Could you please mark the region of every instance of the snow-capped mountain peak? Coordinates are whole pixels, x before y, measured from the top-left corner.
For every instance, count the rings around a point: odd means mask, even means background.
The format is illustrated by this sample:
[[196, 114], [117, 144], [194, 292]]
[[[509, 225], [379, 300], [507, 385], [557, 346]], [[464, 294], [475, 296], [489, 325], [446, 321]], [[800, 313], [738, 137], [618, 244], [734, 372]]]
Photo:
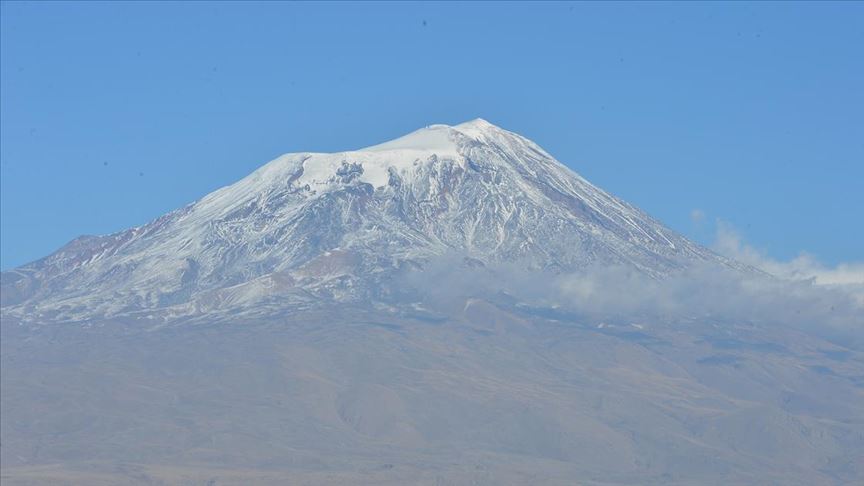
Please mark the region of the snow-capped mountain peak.
[[289, 153], [269, 162], [245, 178], [140, 227], [105, 236], [79, 238], [44, 259], [3, 274], [3, 312], [43, 318], [76, 319], [134, 313], [176, 315], [248, 309], [285, 311], [295, 306], [330, 300], [376, 300], [392, 277], [407, 268], [421, 266], [434, 256], [455, 252], [482, 263], [519, 261], [536, 268], [571, 269], [594, 264], [626, 265], [656, 277], [700, 261], [725, 262], [712, 253], [686, 240], [634, 207], [596, 187], [567, 168], [530, 140], [478, 118], [455, 126], [429, 125], [397, 139], [358, 150], [334, 153]]
[[428, 153], [433, 153], [458, 155], [458, 147], [452, 136], [456, 130], [452, 127], [440, 124], [436, 124], [419, 129], [411, 133], [393, 140], [362, 149], [359, 152], [381, 152], [404, 151], [412, 151]]

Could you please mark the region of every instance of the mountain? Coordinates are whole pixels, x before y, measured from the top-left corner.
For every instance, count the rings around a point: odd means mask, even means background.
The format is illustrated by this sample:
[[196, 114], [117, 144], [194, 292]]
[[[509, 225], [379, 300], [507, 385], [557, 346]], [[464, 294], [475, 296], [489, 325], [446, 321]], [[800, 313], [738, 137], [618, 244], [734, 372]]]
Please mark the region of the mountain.
[[80, 237], [48, 257], [2, 274], [2, 315], [0, 321], [0, 475], [3, 485], [84, 484], [254, 485], [305, 484], [480, 485], [571, 484], [864, 484], [864, 308], [838, 290], [773, 278], [689, 242], [643, 212], [585, 181], [529, 140], [479, 119], [456, 126], [433, 125], [381, 145], [336, 154], [298, 153], [281, 156], [240, 181], [140, 227], [110, 235]]
[[422, 266], [432, 257], [455, 253], [481, 265], [515, 261], [540, 270], [565, 271], [596, 265], [624, 265], [657, 278], [698, 262], [731, 263], [675, 233], [638, 209], [600, 189], [567, 168], [530, 140], [479, 119], [455, 126], [432, 125], [395, 140], [356, 151], [336, 153], [290, 153], [273, 160], [240, 181], [140, 227], [105, 236], [81, 236], [48, 257], [2, 274], [4, 313], [24, 319], [79, 320], [136, 314], [171, 319], [183, 316], [291, 311], [330, 301], [353, 302], [386, 300], [394, 274]]

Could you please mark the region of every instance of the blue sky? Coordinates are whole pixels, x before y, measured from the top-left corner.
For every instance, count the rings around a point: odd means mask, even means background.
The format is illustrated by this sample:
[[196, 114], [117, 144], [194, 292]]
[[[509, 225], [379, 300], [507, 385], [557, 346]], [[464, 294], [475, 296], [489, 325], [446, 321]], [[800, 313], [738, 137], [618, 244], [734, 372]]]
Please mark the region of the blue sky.
[[432, 123], [455, 124], [478, 116], [529, 137], [592, 182], [641, 207], [681, 233], [710, 245], [717, 218], [736, 228], [754, 246], [785, 260], [804, 250], [831, 264], [864, 259], [864, 56], [864, 3], [596, 4], [443, 3], [319, 4], [273, 3], [6, 3], [2, 3], [0, 39], [0, 257], [4, 269], [44, 256], [79, 234], [104, 234], [140, 224], [236, 180], [283, 152], [334, 151], [372, 145]]

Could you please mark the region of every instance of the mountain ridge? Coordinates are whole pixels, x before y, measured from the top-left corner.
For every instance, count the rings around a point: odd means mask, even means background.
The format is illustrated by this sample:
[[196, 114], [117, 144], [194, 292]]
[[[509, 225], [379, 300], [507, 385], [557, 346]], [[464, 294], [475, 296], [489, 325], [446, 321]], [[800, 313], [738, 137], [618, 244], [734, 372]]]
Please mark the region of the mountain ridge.
[[384, 284], [406, 268], [422, 267], [429, 258], [455, 252], [485, 264], [520, 261], [533, 268], [569, 271], [591, 265], [625, 265], [657, 278], [699, 262], [735, 267], [733, 263], [682, 237], [637, 208], [591, 184], [528, 139], [478, 118], [455, 126], [431, 125], [393, 140], [354, 151], [330, 153], [299, 152], [282, 155], [238, 181], [143, 225], [108, 235], [79, 237], [53, 254], [3, 274], [4, 314], [41, 320], [78, 320], [153, 311], [167, 317], [215, 311], [209, 303], [235, 300], [235, 311], [262, 299], [281, 300], [286, 310], [318, 300], [355, 301], [382, 299]]

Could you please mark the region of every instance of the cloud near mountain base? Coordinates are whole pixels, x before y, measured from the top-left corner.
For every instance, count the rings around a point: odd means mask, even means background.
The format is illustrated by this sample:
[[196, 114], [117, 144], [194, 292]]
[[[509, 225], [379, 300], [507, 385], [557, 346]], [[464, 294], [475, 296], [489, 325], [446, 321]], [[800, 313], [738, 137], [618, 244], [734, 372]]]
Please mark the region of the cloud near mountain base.
[[854, 290], [857, 285], [819, 284], [813, 279], [792, 279], [754, 273], [746, 273], [712, 264], [692, 266], [662, 279], [654, 279], [627, 267], [596, 266], [576, 272], [565, 273], [531, 270], [517, 264], [506, 264], [483, 267], [465, 265], [463, 258], [456, 254], [430, 261], [422, 270], [405, 274], [403, 282], [434, 305], [451, 306], [472, 297], [494, 300], [506, 296], [526, 305], [570, 313], [577, 318], [593, 322], [615, 321], [638, 323], [648, 322], [669, 323], [685, 320], [698, 320], [744, 324], [783, 326], [818, 332], [829, 337], [857, 340], [864, 343], [864, 304]]
[[762, 270], [772, 275], [789, 280], [798, 281], [807, 280], [816, 285], [831, 287], [850, 293], [864, 305], [864, 262], [841, 263], [832, 268], [821, 263], [813, 256], [803, 252], [793, 259], [785, 262], [775, 259], [747, 244], [736, 229], [724, 221], [717, 221], [716, 234], [713, 249], [719, 253]]

